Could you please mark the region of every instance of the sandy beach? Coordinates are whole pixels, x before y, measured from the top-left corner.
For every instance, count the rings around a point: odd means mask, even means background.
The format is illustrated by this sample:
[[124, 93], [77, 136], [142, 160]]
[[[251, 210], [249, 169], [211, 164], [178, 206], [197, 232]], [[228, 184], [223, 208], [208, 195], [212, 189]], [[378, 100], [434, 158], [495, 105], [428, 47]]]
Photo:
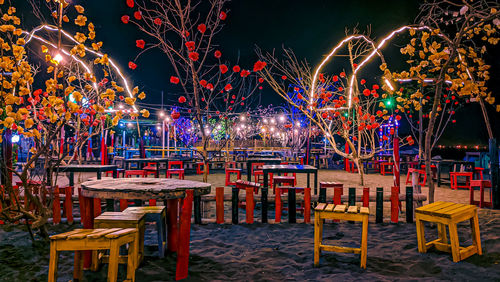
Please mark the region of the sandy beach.
[[[313, 239], [314, 227], [310, 224], [264, 224], [260, 223], [232, 225], [228, 224], [220, 225], [214, 224], [192, 225], [191, 234], [190, 260], [188, 281], [220, 281], [227, 280], [264, 281], [289, 280], [293, 281], [370, 280], [384, 281], [409, 280], [500, 281], [500, 211], [480, 209], [479, 216], [483, 256], [475, 255], [459, 263], [453, 263], [451, 255], [433, 250], [425, 254], [418, 253], [415, 224], [402, 222], [395, 224], [375, 224], [372, 215], [369, 224], [367, 270], [359, 268], [359, 255], [322, 252], [319, 267], [313, 268]], [[49, 245], [38, 242], [33, 246], [22, 226], [5, 226], [0, 226], [0, 281], [46, 281], [49, 261]], [[137, 281], [169, 281], [175, 278], [175, 255], [171, 254], [162, 259], [156, 258], [156, 233], [154, 225], [148, 225], [146, 232], [147, 257], [136, 273]], [[344, 246], [359, 246], [361, 225], [342, 222], [325, 224], [324, 237], [328, 242]], [[353, 175], [339, 171], [320, 171], [319, 181], [336, 181], [344, 183], [344, 194], [348, 193], [345, 187], [359, 187]], [[60, 256], [57, 281], [68, 281], [72, 279], [73, 253], [64, 251]], [[436, 200], [468, 203], [468, 190], [451, 191], [447, 186], [436, 190]], [[384, 186], [389, 189], [393, 177], [370, 174], [367, 178], [366, 187]], [[458, 228], [461, 246], [471, 244], [469, 223], [464, 221]], [[84, 276], [87, 281], [106, 281], [107, 265], [97, 272], [85, 271]], [[48, 227], [51, 234], [59, 233], [81, 227], [78, 223], [71, 225], [63, 224]], [[208, 178], [214, 187], [222, 186], [223, 173], [214, 173]], [[431, 240], [437, 237], [437, 229], [426, 224], [426, 239]], [[119, 280], [125, 278], [125, 268], [121, 265]], [[190, 174], [187, 179], [199, 180], [200, 176]], [[304, 185], [305, 177], [299, 177], [299, 185]], [[226, 219], [229, 215], [230, 206], [226, 206]], [[212, 211], [208, 208], [204, 215], [209, 215]], [[240, 220], [244, 211], [240, 209]], [[388, 212], [384, 218], [388, 221]], [[424, 186], [423, 192], [428, 193]], [[390, 206], [386, 203], [385, 210]]]

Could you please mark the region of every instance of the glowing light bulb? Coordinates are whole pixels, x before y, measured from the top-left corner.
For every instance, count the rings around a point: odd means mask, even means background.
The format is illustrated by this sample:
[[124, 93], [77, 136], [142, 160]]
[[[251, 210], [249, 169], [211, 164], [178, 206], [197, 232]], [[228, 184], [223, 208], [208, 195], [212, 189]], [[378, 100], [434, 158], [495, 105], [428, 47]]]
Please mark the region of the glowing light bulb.
[[55, 55], [53, 59], [56, 63], [57, 61], [57, 64], [60, 64], [63, 60], [63, 59], [62, 55], [58, 53], [58, 54]]

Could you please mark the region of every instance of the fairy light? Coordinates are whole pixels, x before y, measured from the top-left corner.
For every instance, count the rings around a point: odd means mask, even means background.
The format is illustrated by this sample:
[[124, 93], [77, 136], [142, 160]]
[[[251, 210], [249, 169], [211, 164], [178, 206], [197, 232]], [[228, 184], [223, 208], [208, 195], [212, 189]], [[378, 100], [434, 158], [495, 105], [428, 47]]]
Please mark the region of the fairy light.
[[53, 59], [58, 63], [56, 64], [60, 64], [61, 63], [63, 59], [62, 55], [58, 53], [58, 54], [55, 55]]
[[[42, 25], [33, 29], [31, 32], [23, 31], [23, 34], [27, 35], [26, 44], [30, 42], [33, 38], [46, 44], [54, 48], [59, 50], [66, 55], [72, 58], [84, 67], [88, 73], [93, 73], [87, 65], [82, 61], [62, 48], [59, 48], [50, 42], [34, 34], [44, 29], [51, 31], [60, 31], [57, 27], [50, 25]], [[126, 91], [130, 98], [133, 98], [134, 96], [130, 87], [129, 83], [116, 63], [110, 58], [108, 58], [108, 62], [114, 69], [118, 75], [121, 79]], [[60, 30], [62, 35], [76, 44], [81, 44], [77, 40], [73, 38], [70, 34], [63, 30]], [[93, 54], [101, 58], [105, 55], [93, 50], [85, 46], [84, 47], [85, 51]], [[97, 92], [97, 83], [93, 83], [95, 91]], [[138, 111], [135, 105], [133, 105], [134, 112], [138, 112]]]

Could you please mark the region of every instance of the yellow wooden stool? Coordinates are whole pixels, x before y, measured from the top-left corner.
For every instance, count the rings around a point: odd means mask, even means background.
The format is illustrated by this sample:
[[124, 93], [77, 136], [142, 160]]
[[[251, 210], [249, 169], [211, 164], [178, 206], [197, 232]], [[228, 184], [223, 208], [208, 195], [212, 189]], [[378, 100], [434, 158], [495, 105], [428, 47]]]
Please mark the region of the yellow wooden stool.
[[[145, 214], [141, 213], [134, 213], [112, 212], [105, 212], [100, 215], [94, 219], [94, 228], [136, 228], [139, 233], [139, 240], [138, 261], [138, 265], [142, 262], [144, 255], [144, 242], [145, 220]], [[109, 258], [108, 256], [99, 251], [94, 251], [92, 254], [92, 265], [91, 269], [96, 272], [101, 262], [107, 262]], [[127, 256], [119, 256], [119, 263], [125, 264], [127, 261]]]
[[[367, 252], [368, 219], [369, 213], [369, 207], [363, 207], [339, 205], [321, 203], [316, 206], [315, 211], [314, 248], [314, 265], [319, 266], [319, 258], [321, 251], [325, 251], [360, 254], [361, 257], [360, 268], [366, 268]], [[362, 222], [361, 248], [343, 247], [322, 244], [323, 227], [324, 219], [331, 219], [353, 221], [357, 221]]]
[[[430, 248], [434, 246], [438, 250], [452, 253], [453, 261], [458, 262], [476, 253], [482, 255], [477, 209], [476, 205], [469, 205], [438, 201], [434, 203], [415, 209], [416, 219], [416, 226], [419, 252], [424, 253]], [[470, 220], [472, 232], [472, 237], [473, 245], [466, 247], [460, 247], [457, 231], [457, 223], [467, 220]], [[434, 222], [438, 224], [438, 234], [439, 238], [433, 241], [426, 243], [424, 233], [424, 225], [423, 221]], [[450, 244], [448, 244], [446, 229], [447, 224], [450, 236]]]
[[78, 229], [64, 233], [51, 236], [49, 269], [48, 282], [56, 281], [57, 273], [58, 257], [60, 251], [75, 251], [74, 264], [74, 279], [81, 280], [83, 272], [83, 251], [92, 250], [110, 250], [108, 273], [107, 281], [117, 281], [119, 253], [120, 246], [129, 243], [127, 266], [127, 281], [135, 281], [135, 273], [138, 263], [135, 259], [138, 257], [139, 241], [138, 230], [134, 228], [113, 228], [109, 229]]

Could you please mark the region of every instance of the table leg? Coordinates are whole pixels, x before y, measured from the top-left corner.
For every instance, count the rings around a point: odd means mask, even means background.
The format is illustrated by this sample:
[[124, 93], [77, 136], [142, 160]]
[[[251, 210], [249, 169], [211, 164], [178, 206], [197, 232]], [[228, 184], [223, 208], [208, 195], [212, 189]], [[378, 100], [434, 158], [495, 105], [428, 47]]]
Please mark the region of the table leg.
[[183, 200], [180, 218], [179, 239], [178, 250], [177, 255], [176, 276], [176, 280], [185, 279], [188, 275], [189, 254], [190, 234], [191, 220], [193, 200], [193, 190], [186, 190], [186, 196]]
[[292, 188], [293, 189], [288, 189], [288, 222], [291, 223], [296, 223], [296, 190]]
[[112, 199], [106, 199], [106, 211], [111, 212], [115, 211], [114, 210], [114, 202], [116, 202]]
[[251, 162], [249, 161], [247, 161], [247, 181], [251, 181]]
[[[307, 186], [305, 187], [310, 187], [310, 173], [306, 173], [307, 177]], [[317, 191], [315, 189], [315, 195]]]
[[[93, 210], [94, 212], [94, 199], [86, 197], [82, 197], [83, 203], [81, 218], [83, 227], [85, 229], [93, 229], [94, 221]], [[84, 251], [84, 269], [86, 270], [90, 269], [92, 260], [92, 251]]]
[[[314, 174], [314, 187], [315, 195], [317, 194], [318, 186], [318, 173], [317, 170]], [[310, 187], [309, 185], [308, 187]]]
[[178, 227], [177, 223], [178, 209], [178, 199], [170, 199], [166, 201], [167, 211], [167, 247], [168, 251], [173, 252], [177, 252], [178, 244]]
[[74, 187], [74, 174], [75, 173], [71, 172], [69, 174], [69, 186]]
[[261, 190], [261, 195], [262, 211], [261, 218], [262, 223], [267, 223], [268, 221], [268, 216], [267, 212], [268, 204], [268, 172], [264, 172], [264, 185], [262, 189]]
[[101, 172], [102, 171], [98, 171], [97, 174], [97, 180], [101, 180], [102, 177]]

